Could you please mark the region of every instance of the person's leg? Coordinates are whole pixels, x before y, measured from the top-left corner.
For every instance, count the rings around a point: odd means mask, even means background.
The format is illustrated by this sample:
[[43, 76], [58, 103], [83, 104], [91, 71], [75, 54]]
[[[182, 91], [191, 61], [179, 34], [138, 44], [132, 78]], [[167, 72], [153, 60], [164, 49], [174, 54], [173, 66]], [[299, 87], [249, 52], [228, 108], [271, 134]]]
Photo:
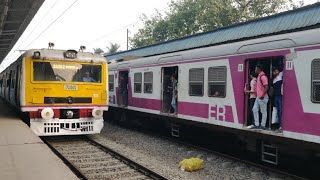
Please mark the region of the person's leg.
[[278, 117], [279, 129], [282, 125], [282, 96], [276, 96], [275, 99], [276, 106], [278, 115]]
[[124, 105], [127, 106], [128, 104], [128, 94], [126, 90], [124, 93], [124, 97], [123, 95], [124, 99]]
[[256, 98], [250, 98], [249, 103], [249, 107], [250, 111], [249, 112], [249, 119], [247, 125], [254, 125], [254, 115], [252, 110], [255, 102]]
[[174, 112], [172, 113], [176, 113], [177, 109], [176, 103], [173, 101], [171, 103], [171, 107], [173, 108]]
[[254, 105], [252, 109], [252, 110], [254, 117], [254, 124], [255, 126], [259, 126], [259, 100], [260, 99], [256, 98]]
[[176, 113], [176, 102], [174, 96], [172, 98], [171, 105], [174, 111], [173, 113]]
[[264, 99], [259, 101], [260, 110], [262, 114], [262, 117], [261, 126], [265, 128], [266, 127], [267, 115], [267, 110], [268, 98], [264, 98]]
[[120, 94], [119, 99], [119, 105], [123, 105], [123, 92], [119, 91], [121, 92], [118, 94]]

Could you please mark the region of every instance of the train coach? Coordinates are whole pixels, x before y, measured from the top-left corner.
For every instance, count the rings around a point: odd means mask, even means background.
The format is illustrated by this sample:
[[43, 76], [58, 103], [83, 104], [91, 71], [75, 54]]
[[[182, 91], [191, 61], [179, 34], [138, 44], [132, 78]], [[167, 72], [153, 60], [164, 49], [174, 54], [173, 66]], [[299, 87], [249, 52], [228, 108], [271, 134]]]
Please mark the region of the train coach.
[[[128, 115], [133, 114], [143, 115], [144, 119], [154, 118], [167, 123], [171, 129], [172, 135], [179, 136], [179, 127], [184, 124], [217, 130], [234, 134], [240, 140], [245, 144], [247, 149], [251, 151], [260, 151], [262, 160], [277, 165], [279, 153], [284, 152], [291, 154], [312, 157], [319, 157], [320, 149], [320, 30], [319, 26], [320, 4], [317, 4], [267, 17], [218, 29], [211, 32], [199, 34], [154, 45], [107, 56], [108, 60], [116, 59], [118, 61], [109, 65], [109, 97], [110, 109], [108, 113], [116, 116], [121, 120], [129, 120]], [[253, 130], [248, 128], [251, 110], [249, 106], [249, 96], [243, 91], [250, 83], [249, 76], [257, 64], [261, 64], [269, 81], [269, 86], [273, 83], [272, 70], [274, 66], [282, 70], [283, 78], [283, 92], [282, 113], [277, 115], [282, 117], [282, 131], [275, 131], [272, 122], [272, 111], [273, 101], [271, 97], [268, 106], [268, 113], [266, 129]], [[176, 103], [177, 112], [172, 114], [172, 95], [177, 96]], [[172, 91], [170, 76], [174, 76], [173, 81], [177, 81], [176, 93]], [[123, 60], [127, 58], [134, 58], [134, 60]]]
[[100, 133], [103, 126], [103, 111], [108, 111], [107, 102], [107, 64], [103, 57], [91, 53], [79, 52], [72, 50], [36, 49], [32, 49], [25, 52], [13, 63], [10, 66], [0, 73], [0, 96], [15, 108], [23, 113], [24, 119], [34, 133], [40, 136], [63, 135], [74, 135]]

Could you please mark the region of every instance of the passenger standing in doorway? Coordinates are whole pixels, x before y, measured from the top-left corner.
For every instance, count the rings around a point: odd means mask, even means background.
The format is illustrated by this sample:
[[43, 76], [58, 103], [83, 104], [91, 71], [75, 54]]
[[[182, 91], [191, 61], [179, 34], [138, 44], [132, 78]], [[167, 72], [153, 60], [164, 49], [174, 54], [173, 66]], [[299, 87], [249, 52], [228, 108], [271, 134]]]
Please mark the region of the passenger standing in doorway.
[[177, 87], [177, 83], [178, 83], [175, 76], [173, 75], [171, 76], [172, 86], [172, 98], [171, 105], [174, 111], [173, 114], [177, 114], [177, 92], [178, 94]]
[[283, 78], [283, 74], [278, 67], [274, 67], [272, 71], [273, 75], [273, 80], [274, 98], [274, 103], [277, 110], [278, 121], [279, 125], [279, 131], [282, 131], [282, 111], [282, 90]]
[[254, 70], [250, 74], [250, 80], [251, 78], [250, 85], [250, 90], [247, 90], [245, 86], [245, 88], [244, 92], [248, 94], [250, 94], [249, 104], [250, 112], [249, 120], [247, 124], [248, 125], [247, 128], [253, 128], [254, 126], [254, 116], [252, 111], [254, 104], [256, 100], [257, 95], [256, 93], [257, 75]]
[[127, 82], [124, 76], [122, 75], [120, 75], [120, 90], [121, 102], [120, 100], [121, 104], [121, 105], [126, 106], [127, 106]]
[[[260, 129], [266, 129], [267, 113], [267, 105], [269, 98], [267, 93], [269, 88], [268, 85], [268, 79], [263, 70], [263, 66], [259, 64], [257, 64], [255, 70], [256, 74], [258, 74], [257, 81], [257, 87], [256, 91], [257, 93], [257, 97], [255, 101], [253, 109], [252, 109], [254, 117], [254, 126], [251, 128], [256, 129], [262, 128]], [[261, 124], [260, 126], [259, 119], [259, 109], [261, 110], [262, 116]]]

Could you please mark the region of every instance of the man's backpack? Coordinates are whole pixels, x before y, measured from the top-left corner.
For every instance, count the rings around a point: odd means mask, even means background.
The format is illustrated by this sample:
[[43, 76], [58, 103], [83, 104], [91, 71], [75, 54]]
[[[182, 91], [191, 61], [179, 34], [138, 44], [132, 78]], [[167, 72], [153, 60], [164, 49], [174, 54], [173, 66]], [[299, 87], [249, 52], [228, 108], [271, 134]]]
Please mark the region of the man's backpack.
[[[273, 97], [274, 95], [274, 88], [270, 85], [268, 83], [268, 88], [269, 86], [268, 91], [267, 93], [269, 97]], [[267, 76], [264, 75], [260, 77], [260, 81], [263, 86], [263, 83], [261, 77], [265, 76], [266, 78]]]

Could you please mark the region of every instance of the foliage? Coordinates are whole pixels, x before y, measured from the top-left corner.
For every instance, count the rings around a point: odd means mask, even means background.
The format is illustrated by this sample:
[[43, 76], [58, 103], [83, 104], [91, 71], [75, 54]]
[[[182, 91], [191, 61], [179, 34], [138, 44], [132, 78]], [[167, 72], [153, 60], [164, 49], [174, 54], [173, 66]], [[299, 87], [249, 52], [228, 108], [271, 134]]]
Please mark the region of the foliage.
[[153, 17], [149, 18], [144, 14], [141, 18], [144, 23], [144, 27], [137, 32], [130, 40], [130, 42], [134, 48], [138, 48], [156, 43], [165, 41], [190, 35], [197, 33], [209, 31], [223, 26], [227, 26], [235, 23], [242, 22], [261, 17], [268, 16], [288, 9], [300, 7], [304, 4], [302, 0], [298, 6], [291, 0], [178, 0], [176, 1], [171, 1], [168, 12], [164, 15], [157, 11]]
[[94, 54], [101, 54], [105, 52], [100, 48], [93, 48]]
[[111, 54], [115, 54], [113, 53], [119, 52], [120, 45], [116, 43], [112, 44], [114, 43], [110, 43], [110, 46], [106, 48], [109, 50], [106, 52], [106, 55]]

